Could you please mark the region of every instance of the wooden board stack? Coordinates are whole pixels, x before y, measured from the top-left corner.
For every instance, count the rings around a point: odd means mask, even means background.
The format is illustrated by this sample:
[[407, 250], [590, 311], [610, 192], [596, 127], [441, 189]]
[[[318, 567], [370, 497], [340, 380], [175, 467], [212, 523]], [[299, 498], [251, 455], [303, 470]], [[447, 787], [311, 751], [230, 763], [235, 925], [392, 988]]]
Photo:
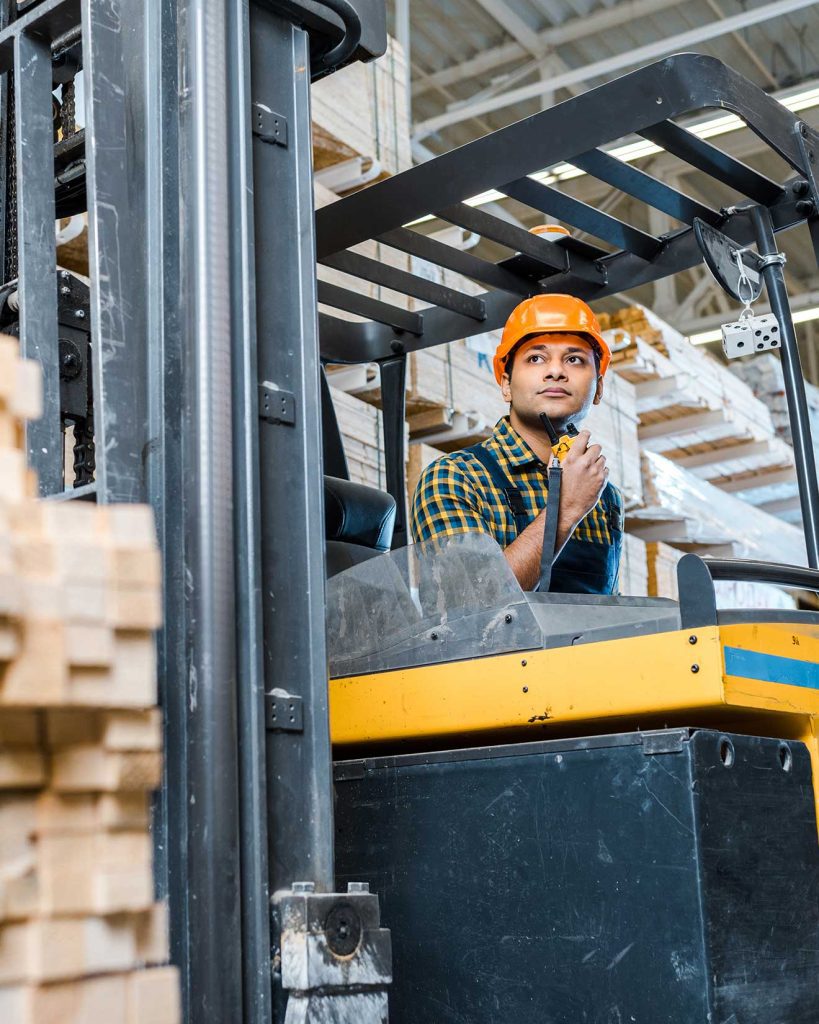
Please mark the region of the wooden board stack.
[[[615, 372], [635, 385], [641, 447], [666, 456], [713, 484], [734, 493], [742, 487], [775, 485], [793, 477], [793, 455], [788, 445], [776, 434], [769, 410], [730, 370], [707, 353], [695, 348], [681, 335], [642, 307], [634, 306], [600, 318], [614, 351], [612, 365]], [[764, 492], [759, 494], [759, 502], [767, 500]]]
[[370, 64], [357, 62], [314, 84], [312, 88], [313, 156], [315, 169], [319, 171], [337, 164], [361, 158], [366, 165], [361, 167], [362, 172], [374, 168], [373, 181], [411, 167], [411, 158], [406, 59], [401, 45], [390, 37], [386, 54]]
[[168, 966], [166, 907], [154, 902], [148, 802], [161, 774], [161, 724], [157, 708], [153, 634], [160, 621], [160, 567], [150, 510], [141, 506], [98, 506], [82, 503], [46, 503], [35, 500], [32, 474], [27, 470], [21, 444], [22, 419], [39, 415], [39, 368], [18, 358], [16, 340], [0, 336], [0, 467], [5, 485], [0, 500], [0, 1020], [5, 1024], [144, 1024], [177, 1024], [180, 1018], [177, 970]]

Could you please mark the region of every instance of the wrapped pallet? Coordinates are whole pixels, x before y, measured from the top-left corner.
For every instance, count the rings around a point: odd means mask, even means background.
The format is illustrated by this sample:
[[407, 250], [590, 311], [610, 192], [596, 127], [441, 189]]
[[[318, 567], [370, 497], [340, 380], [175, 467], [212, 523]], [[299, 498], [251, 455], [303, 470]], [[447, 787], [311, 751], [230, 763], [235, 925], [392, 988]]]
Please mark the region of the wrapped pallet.
[[351, 480], [383, 490], [386, 485], [384, 442], [380, 410], [336, 388], [331, 388], [332, 398], [345, 451]]
[[355, 62], [312, 86], [313, 155], [315, 169], [319, 170], [360, 157], [367, 163], [373, 179], [394, 174], [411, 166], [410, 131], [406, 83], [406, 61], [401, 45], [391, 37], [386, 53], [371, 64]]
[[647, 595], [654, 597], [670, 598], [674, 600], [678, 599], [678, 590], [676, 568], [682, 552], [661, 542], [650, 542], [645, 544], [645, 548], [647, 567]]
[[620, 565], [619, 588], [621, 594], [631, 596], [644, 596], [650, 592], [648, 588], [648, 571], [646, 551], [647, 544], [638, 537], [628, 534], [624, 534]]

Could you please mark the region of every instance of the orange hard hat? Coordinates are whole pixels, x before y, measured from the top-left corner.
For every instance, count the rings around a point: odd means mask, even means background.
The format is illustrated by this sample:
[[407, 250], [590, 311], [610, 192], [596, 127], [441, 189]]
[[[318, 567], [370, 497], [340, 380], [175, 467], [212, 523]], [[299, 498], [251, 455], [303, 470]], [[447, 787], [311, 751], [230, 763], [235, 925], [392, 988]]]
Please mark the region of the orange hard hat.
[[496, 380], [500, 384], [509, 355], [520, 342], [529, 337], [552, 333], [566, 333], [582, 335], [588, 339], [598, 352], [600, 376], [605, 375], [612, 354], [602, 335], [598, 321], [588, 305], [576, 297], [563, 294], [540, 294], [524, 300], [511, 313], [504, 328], [501, 339], [494, 356], [493, 367]]

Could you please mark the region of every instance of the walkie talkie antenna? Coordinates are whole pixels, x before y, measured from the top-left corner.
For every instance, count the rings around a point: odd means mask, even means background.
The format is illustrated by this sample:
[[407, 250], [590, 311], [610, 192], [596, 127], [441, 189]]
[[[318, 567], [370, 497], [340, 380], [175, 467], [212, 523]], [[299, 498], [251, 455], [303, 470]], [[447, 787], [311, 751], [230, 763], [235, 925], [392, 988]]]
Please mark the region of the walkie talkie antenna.
[[546, 413], [540, 413], [540, 420], [550, 440], [552, 446], [558, 445], [560, 441], [560, 438], [554, 426]]

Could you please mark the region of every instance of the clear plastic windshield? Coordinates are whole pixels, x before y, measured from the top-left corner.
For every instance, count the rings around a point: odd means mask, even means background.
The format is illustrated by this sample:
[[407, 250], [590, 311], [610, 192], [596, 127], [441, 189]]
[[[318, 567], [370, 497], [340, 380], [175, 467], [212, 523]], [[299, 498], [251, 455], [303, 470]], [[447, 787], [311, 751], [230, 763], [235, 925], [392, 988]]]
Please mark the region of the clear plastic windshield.
[[424, 544], [412, 545], [368, 560], [331, 578], [326, 585], [327, 637], [331, 673], [334, 677], [539, 647], [541, 630], [500, 548], [492, 538], [479, 533], [468, 533]]

